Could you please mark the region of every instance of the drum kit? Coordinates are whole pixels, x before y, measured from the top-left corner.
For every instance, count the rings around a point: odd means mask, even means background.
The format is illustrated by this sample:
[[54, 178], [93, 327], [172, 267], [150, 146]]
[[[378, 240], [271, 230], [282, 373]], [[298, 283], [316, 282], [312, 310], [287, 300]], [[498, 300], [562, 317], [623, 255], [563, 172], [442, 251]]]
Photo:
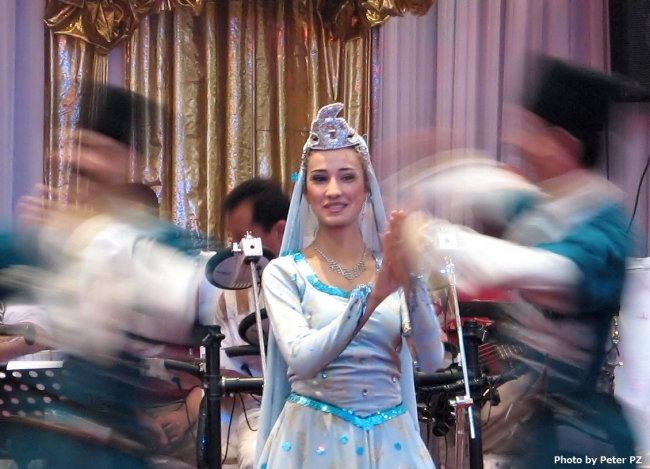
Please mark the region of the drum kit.
[[[232, 358], [243, 355], [259, 355], [262, 363], [262, 378], [228, 378], [221, 375], [220, 345], [224, 337], [218, 325], [200, 325], [205, 357], [196, 361], [162, 360], [166, 370], [188, 373], [200, 378], [205, 392], [200, 412], [197, 439], [197, 462], [200, 469], [221, 468], [221, 397], [237, 393], [262, 394], [265, 373], [266, 340], [269, 326], [266, 311], [260, 307], [260, 279], [263, 268], [273, 259], [273, 255], [261, 245], [261, 240], [248, 234], [240, 242], [210, 258], [205, 266], [205, 276], [211, 284], [221, 289], [235, 290], [253, 288], [254, 311], [241, 321], [238, 332], [247, 345], [225, 349], [226, 355]], [[486, 401], [486, 389], [492, 390], [507, 379], [506, 374], [486, 374], [480, 359], [485, 353], [480, 348], [485, 341], [489, 323], [477, 321], [467, 303], [459, 304], [455, 289], [454, 266], [449, 262], [444, 271], [449, 279], [448, 303], [454, 319], [444, 328], [456, 336], [453, 348], [457, 352], [458, 363], [445, 371], [429, 375], [417, 373], [415, 377], [418, 396], [425, 394], [443, 396], [447, 415], [434, 415], [433, 409], [424, 409], [420, 415], [423, 421], [434, 420], [456, 428], [456, 468], [482, 469], [481, 431], [479, 422], [481, 405]], [[55, 420], [43, 418], [48, 415], [47, 406], [39, 405], [36, 413], [26, 414], [23, 408], [32, 398], [45, 405], [60, 393], [49, 393], [49, 387], [56, 388], [62, 365], [43, 370], [5, 371], [0, 378], [5, 380], [4, 393], [0, 397], [0, 419], [23, 428], [33, 428], [40, 425], [39, 432], [61, 432], [64, 428], [67, 436], [85, 441], [92, 439], [95, 446], [103, 442], [118, 453], [123, 452], [131, 458], [146, 454], [146, 448], [132, 439], [100, 424], [93, 426], [89, 423], [74, 425], [71, 412], [62, 414]], [[23, 335], [30, 340], [30, 330], [14, 329], [0, 330], [0, 334]], [[66, 407], [71, 401], [64, 397]], [[21, 392], [25, 393], [21, 398], [16, 394]], [[10, 409], [6, 403], [14, 403]]]

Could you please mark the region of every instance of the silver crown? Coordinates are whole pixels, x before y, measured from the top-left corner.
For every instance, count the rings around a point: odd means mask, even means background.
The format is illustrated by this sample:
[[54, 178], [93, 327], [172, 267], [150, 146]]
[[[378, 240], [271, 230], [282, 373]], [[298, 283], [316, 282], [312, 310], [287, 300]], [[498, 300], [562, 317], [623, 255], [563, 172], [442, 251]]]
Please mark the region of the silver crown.
[[364, 160], [368, 161], [368, 149], [365, 140], [350, 126], [346, 120], [337, 116], [345, 106], [341, 103], [332, 103], [321, 108], [317, 114], [316, 118], [312, 123], [309, 137], [303, 148], [303, 164], [310, 151], [315, 150], [331, 150], [352, 147], [357, 147]]

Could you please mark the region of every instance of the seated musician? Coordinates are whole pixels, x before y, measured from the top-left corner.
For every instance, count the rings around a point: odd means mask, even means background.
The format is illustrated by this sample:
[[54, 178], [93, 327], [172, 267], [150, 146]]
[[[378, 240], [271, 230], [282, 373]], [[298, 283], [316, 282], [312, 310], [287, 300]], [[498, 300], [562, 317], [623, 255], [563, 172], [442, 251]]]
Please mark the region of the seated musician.
[[[252, 236], [261, 238], [263, 245], [274, 253], [278, 253], [284, 230], [284, 222], [287, 216], [289, 201], [279, 185], [270, 179], [254, 178], [241, 184], [228, 194], [223, 204], [229, 230], [233, 241], [240, 240], [249, 231]], [[148, 407], [145, 411], [160, 423], [167, 438], [167, 443], [162, 449], [162, 453], [193, 464], [196, 458], [197, 423], [203, 391], [197, 383], [187, 376], [180, 375], [179, 387], [181, 392], [189, 389], [189, 393], [179, 398]], [[224, 395], [221, 400], [222, 428], [222, 454], [224, 458], [224, 467], [252, 468], [255, 451], [257, 422], [259, 411], [259, 402], [254, 395], [243, 394], [232, 397]], [[254, 312], [251, 296], [253, 289], [233, 291], [213, 292], [212, 297], [219, 295], [216, 308], [216, 320], [226, 338], [222, 343], [223, 348], [248, 345], [239, 335], [238, 329], [243, 318]], [[222, 357], [222, 373], [228, 377], [261, 377], [261, 359], [257, 356]], [[167, 347], [155, 357], [180, 358], [167, 356], [173, 348]], [[149, 350], [143, 354], [153, 355]]]
[[[223, 207], [226, 216], [228, 230], [233, 241], [241, 240], [247, 233], [262, 240], [262, 245], [275, 255], [279, 252], [289, 207], [289, 200], [279, 185], [270, 179], [252, 178], [235, 187], [224, 200]], [[227, 396], [222, 399], [222, 453], [225, 459], [224, 467], [243, 469], [253, 469], [259, 414], [259, 400], [253, 395], [242, 394], [231, 397]], [[251, 289], [246, 290], [224, 291], [218, 300], [217, 321], [226, 337], [221, 346], [225, 348], [247, 345], [237, 332], [244, 317], [254, 313], [254, 306]], [[226, 358], [222, 363], [222, 372], [225, 376], [236, 377], [261, 377], [261, 365], [259, 356]]]

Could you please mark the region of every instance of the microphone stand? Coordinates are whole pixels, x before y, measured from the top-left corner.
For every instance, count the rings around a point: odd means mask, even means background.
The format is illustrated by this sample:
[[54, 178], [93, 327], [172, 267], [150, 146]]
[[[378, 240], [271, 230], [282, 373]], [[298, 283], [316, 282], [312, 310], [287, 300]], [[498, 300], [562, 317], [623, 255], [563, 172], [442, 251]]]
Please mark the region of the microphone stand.
[[247, 232], [245, 237], [241, 241], [240, 246], [241, 250], [245, 257], [244, 262], [248, 263], [250, 267], [256, 320], [258, 335], [260, 355], [262, 370], [262, 376], [266, 377], [266, 358], [263, 326], [259, 301], [259, 292], [257, 263], [263, 255], [263, 247], [260, 238], [253, 238], [250, 232]]
[[226, 378], [221, 375], [220, 354], [222, 341], [225, 337], [221, 332], [220, 325], [207, 325], [202, 327], [206, 333], [201, 342], [205, 349], [205, 365], [199, 367], [174, 360], [164, 360], [165, 368], [183, 372], [202, 377], [202, 384], [205, 394], [203, 400], [205, 404], [205, 419], [203, 423], [203, 434], [199, 431], [200, 441], [197, 441], [197, 464], [200, 469], [220, 469], [222, 465], [221, 438], [221, 398], [230, 393], [245, 392], [254, 393], [262, 391], [263, 383], [263, 378]]
[[262, 377], [266, 377], [266, 358], [263, 326], [259, 301], [259, 287], [258, 283], [259, 279], [257, 265], [258, 261], [264, 256], [264, 250], [261, 239], [253, 237], [251, 232], [247, 232], [244, 238], [238, 243], [234, 243], [232, 253], [240, 253], [244, 256], [243, 263], [250, 265], [251, 279], [251, 285], [253, 290], [256, 324], [257, 326], [262, 373]]
[[[465, 394], [461, 396], [457, 396], [449, 402], [456, 410], [456, 467], [464, 467], [466, 435], [466, 426], [469, 427], [470, 438], [469, 447], [469, 456], [470, 469], [483, 469], [482, 454], [482, 444], [480, 436], [480, 425], [476, 425], [480, 420], [480, 406], [473, 397], [471, 392], [469, 375], [471, 370], [474, 377], [480, 376], [478, 353], [478, 323], [469, 323], [467, 338], [471, 345], [469, 354], [465, 345], [465, 334], [461, 318], [456, 287], [455, 267], [451, 259], [446, 259], [445, 273], [447, 274], [449, 282], [450, 302], [456, 322]], [[464, 417], [468, 419], [467, 424]]]
[[[202, 342], [205, 349], [206, 358], [203, 385], [206, 397], [206, 427], [204, 447], [207, 449], [204, 461], [199, 461], [199, 466], [205, 462], [205, 469], [218, 469], [222, 467], [221, 440], [221, 398], [229, 392], [240, 392], [249, 389], [256, 389], [260, 386], [259, 379], [224, 379], [220, 372], [220, 355], [221, 343], [225, 337], [221, 332], [220, 325], [205, 326], [207, 333]], [[232, 252], [243, 254], [245, 263], [250, 266], [257, 327], [258, 331], [260, 354], [262, 369], [262, 377], [266, 376], [266, 359], [262, 319], [258, 295], [258, 280], [257, 263], [264, 254], [260, 238], [254, 238], [249, 231], [239, 244], [234, 242]]]

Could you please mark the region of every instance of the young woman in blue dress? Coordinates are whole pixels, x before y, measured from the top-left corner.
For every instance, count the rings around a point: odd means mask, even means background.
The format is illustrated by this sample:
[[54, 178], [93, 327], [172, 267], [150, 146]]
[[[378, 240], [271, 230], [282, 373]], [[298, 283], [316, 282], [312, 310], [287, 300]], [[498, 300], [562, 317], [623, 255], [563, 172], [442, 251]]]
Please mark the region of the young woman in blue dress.
[[401, 241], [401, 228], [406, 215], [395, 211], [387, 222], [366, 142], [338, 114], [344, 106], [333, 103], [321, 109], [312, 125], [309, 138], [304, 147], [301, 169], [294, 189], [280, 257], [269, 264], [263, 274], [262, 285], [271, 326], [256, 466], [261, 469], [355, 467], [360, 469], [433, 468], [434, 464], [420, 436], [417, 418], [413, 377], [414, 365], [425, 372], [435, 372], [442, 362], [443, 352], [440, 327], [424, 281], [411, 275]]

